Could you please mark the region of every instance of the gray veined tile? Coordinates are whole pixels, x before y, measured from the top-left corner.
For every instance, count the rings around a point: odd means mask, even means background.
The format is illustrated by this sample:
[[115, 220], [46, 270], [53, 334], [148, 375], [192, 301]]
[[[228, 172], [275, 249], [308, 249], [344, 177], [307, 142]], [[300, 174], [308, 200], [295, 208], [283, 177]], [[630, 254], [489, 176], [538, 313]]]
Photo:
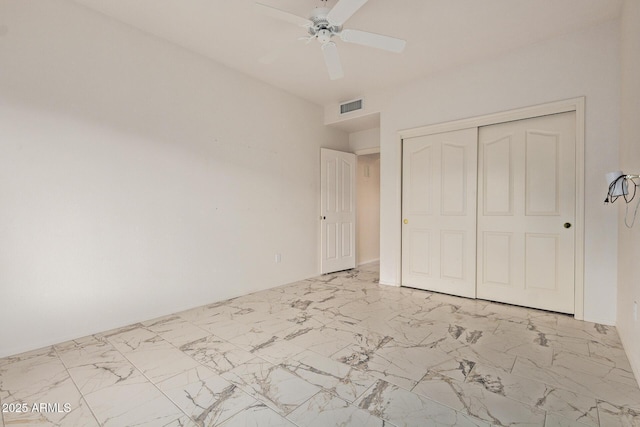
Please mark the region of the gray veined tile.
[[591, 341], [588, 345], [590, 352], [590, 359], [602, 364], [620, 369], [629, 372], [633, 372], [627, 356], [623, 348], [615, 347], [610, 346], [601, 342]]
[[304, 403], [286, 417], [301, 426], [310, 427], [343, 426], [343, 427], [372, 426], [386, 426], [385, 421], [374, 416], [366, 410], [351, 405], [345, 401], [327, 392], [320, 392]]
[[198, 367], [175, 376], [158, 384], [159, 388], [179, 407], [195, 421], [197, 425], [217, 425], [244, 409], [256, 403], [255, 399], [251, 397], [235, 385], [227, 381], [212, 371], [204, 367]]
[[189, 417], [185, 415], [182, 416], [167, 423], [162, 426], [163, 427], [199, 427], [199, 425], [193, 422], [193, 420]]
[[94, 362], [97, 360], [106, 360], [110, 361], [117, 357], [116, 354], [122, 357], [111, 343], [101, 336], [96, 336], [92, 335], [78, 339], [61, 343], [54, 346], [58, 355], [67, 367], [72, 367]]
[[257, 403], [236, 415], [222, 424], [221, 427], [297, 427], [295, 424], [280, 415], [262, 403]]
[[394, 341], [410, 345], [414, 344], [418, 344], [432, 334], [431, 327], [435, 321], [427, 320], [412, 320], [410, 317], [397, 314], [390, 319], [375, 317], [367, 319], [359, 323], [358, 327], [372, 331], [382, 336], [392, 336]]
[[450, 358], [454, 358], [458, 360], [468, 360], [473, 362], [498, 368], [507, 371], [511, 370], [516, 359], [516, 356], [488, 347], [481, 345], [472, 346], [452, 347], [447, 343], [443, 343], [439, 348], [442, 350], [446, 351]]
[[230, 320], [234, 309], [227, 305], [232, 301], [228, 300], [199, 307], [176, 313], [179, 317], [200, 327], [203, 324], [212, 324], [223, 321]]
[[492, 334], [486, 334], [482, 342], [482, 346], [486, 347], [515, 356], [523, 357], [531, 360], [540, 365], [551, 365], [553, 356], [553, 348], [547, 343], [546, 338], [536, 331], [520, 325], [515, 329], [507, 322], [501, 322], [499, 327]]
[[385, 420], [396, 426], [420, 426], [424, 425], [445, 426], [487, 426], [491, 424], [450, 408], [391, 384], [381, 379], [371, 387], [355, 404], [377, 417]]
[[558, 328], [562, 335], [592, 341], [603, 343], [611, 347], [623, 348], [617, 331], [615, 327], [594, 323], [582, 321], [559, 321]]
[[211, 323], [197, 323], [197, 325], [214, 335], [227, 340], [240, 336], [252, 330], [253, 326], [249, 323], [244, 323], [234, 319], [229, 319], [231, 320], [218, 321]]
[[173, 345], [177, 347], [190, 342], [209, 336], [209, 332], [191, 323], [176, 315], [172, 315], [142, 323], [146, 328], [154, 332]]
[[622, 383], [637, 389], [637, 383], [631, 369], [627, 370], [606, 364], [601, 363], [600, 359], [567, 352], [559, 352], [554, 354], [553, 364], [553, 368], [558, 371], [562, 370], [567, 371], [575, 371], [589, 375], [598, 377], [602, 379], [606, 382]]
[[589, 334], [578, 330], [573, 331], [566, 329], [553, 328], [544, 326], [537, 326], [535, 331], [539, 333], [540, 339], [545, 341], [547, 345], [555, 350], [575, 353], [587, 356], [589, 356], [589, 347], [588, 345], [591, 339]]
[[504, 426], [538, 426], [543, 425], [545, 418], [545, 412], [539, 409], [524, 404], [488, 390], [483, 386], [471, 383], [463, 383], [460, 393], [461, 399], [464, 401], [466, 413], [478, 418], [485, 420], [493, 425]]
[[598, 401], [598, 410], [600, 421], [600, 425], [604, 427], [636, 427], [640, 426], [640, 409], [634, 409], [622, 406], [618, 406], [604, 401]]
[[164, 340], [156, 341], [151, 345], [145, 345], [141, 346], [137, 349], [126, 354], [127, 359], [151, 381], [157, 383], [199, 365], [197, 361], [187, 355]]
[[104, 336], [114, 347], [126, 356], [127, 354], [141, 349], [152, 348], [167, 342], [155, 333], [139, 325], [131, 328], [122, 328]]
[[283, 368], [260, 359], [255, 358], [221, 375], [227, 380], [237, 385], [253, 397], [262, 401], [274, 410], [283, 415], [287, 414], [321, 389], [305, 381]]
[[475, 362], [465, 359], [451, 358], [441, 363], [430, 368], [429, 373], [436, 373], [461, 382], [464, 382], [473, 370], [476, 364]]
[[561, 416], [553, 413], [547, 413], [545, 421], [544, 427], [586, 427], [587, 425]]
[[343, 399], [349, 402], [353, 402], [375, 382], [377, 378], [370, 374], [309, 351], [305, 351], [289, 361], [282, 364], [283, 367], [308, 382], [333, 393]]
[[461, 382], [439, 373], [430, 371], [421, 379], [411, 391], [414, 393], [446, 406], [455, 410], [465, 412], [465, 403], [461, 396], [462, 385]]
[[490, 392], [506, 397], [547, 412], [556, 414], [570, 420], [592, 426], [598, 426], [598, 418], [596, 402], [595, 398], [578, 394], [572, 391], [541, 383], [537, 381], [517, 376], [494, 368], [477, 365], [467, 379], [467, 383], [480, 385]]
[[438, 348], [433, 348], [429, 345], [415, 345], [411, 346], [394, 343], [390, 343], [376, 351], [366, 351], [357, 346], [349, 347], [333, 355], [332, 358], [338, 361], [366, 371], [379, 378], [407, 389], [411, 389], [427, 372], [430, 368], [451, 359], [449, 355]]
[[49, 347], [45, 349], [31, 352], [5, 359], [4, 363], [0, 367], [0, 398], [4, 399], [5, 403], [8, 396], [19, 399], [23, 396], [31, 396], [43, 393], [70, 378], [64, 365], [57, 355], [53, 347]]
[[134, 426], [143, 425], [154, 426], [171, 424], [175, 425], [176, 421], [182, 419], [185, 415], [173, 402], [150, 383], [141, 383], [124, 381], [117, 384], [85, 395], [85, 399], [101, 426]]
[[234, 345], [214, 336], [208, 336], [208, 337], [189, 343], [182, 345], [180, 350], [202, 364], [212, 369], [219, 374], [226, 372], [254, 358], [254, 355]]
[[252, 328], [241, 335], [228, 339], [229, 342], [247, 351], [252, 352], [270, 345], [277, 341], [279, 338], [273, 334], [262, 331], [256, 328]]
[[333, 322], [329, 326], [325, 326], [318, 328], [301, 327], [294, 330], [291, 330], [289, 334], [283, 337], [284, 340], [299, 347], [307, 349], [326, 356], [330, 356], [340, 350], [351, 344], [353, 336], [353, 332], [343, 330], [341, 326], [337, 325]]
[[14, 403], [23, 403], [27, 405], [27, 411], [22, 413], [14, 412], [2, 413], [6, 426], [17, 425], [58, 425], [82, 427], [87, 426], [98, 426], [98, 422], [94, 418], [85, 401], [69, 377], [61, 381], [53, 383], [47, 387], [37, 390], [33, 389], [29, 391], [23, 390], [12, 392], [9, 397], [4, 397], [2, 401], [7, 404]]
[[143, 383], [148, 381], [137, 368], [123, 357], [121, 359], [106, 361], [97, 360], [95, 363], [89, 363], [69, 368], [69, 372], [73, 380], [79, 389], [83, 394], [94, 392], [104, 388], [109, 387], [124, 381]]
[[640, 390], [637, 385], [631, 385], [615, 381], [609, 380], [595, 372], [589, 373], [563, 366], [553, 366], [549, 367], [539, 366], [528, 360], [519, 358], [515, 364], [512, 373], [519, 376], [532, 379], [583, 395], [588, 396], [601, 400], [615, 401], [619, 405], [640, 409]]
[[277, 339], [272, 342], [268, 342], [264, 345], [256, 348], [250, 353], [254, 356], [257, 356], [269, 362], [277, 365], [285, 362], [293, 358], [297, 355], [305, 351], [305, 349], [289, 342], [279, 339]]

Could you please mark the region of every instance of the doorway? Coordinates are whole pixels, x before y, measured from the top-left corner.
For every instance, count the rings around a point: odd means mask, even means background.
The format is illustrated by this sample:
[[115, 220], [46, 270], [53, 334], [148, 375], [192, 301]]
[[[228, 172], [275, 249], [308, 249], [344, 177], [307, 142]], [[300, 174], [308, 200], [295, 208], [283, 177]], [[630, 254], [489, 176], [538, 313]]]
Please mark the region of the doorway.
[[356, 158], [358, 163], [356, 180], [357, 188], [356, 254], [357, 252], [357, 265], [366, 264], [379, 261], [380, 247], [380, 153], [360, 155]]

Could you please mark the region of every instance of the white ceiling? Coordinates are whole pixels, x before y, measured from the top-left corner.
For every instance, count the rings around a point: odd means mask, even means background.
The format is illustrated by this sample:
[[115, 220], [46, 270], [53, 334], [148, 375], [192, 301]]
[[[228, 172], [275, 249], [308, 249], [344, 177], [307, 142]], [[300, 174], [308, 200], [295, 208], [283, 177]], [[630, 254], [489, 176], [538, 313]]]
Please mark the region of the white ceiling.
[[[444, 71], [459, 65], [498, 55], [526, 45], [613, 19], [619, 16], [622, 0], [370, 0], [345, 24], [345, 28], [352, 28], [389, 35], [407, 40], [407, 47], [401, 55], [337, 41], [345, 75], [342, 80], [329, 81], [318, 42], [307, 45], [296, 39], [305, 35], [305, 29], [258, 14], [254, 10], [252, 0], [74, 0], [80, 3], [133, 26], [318, 104], [325, 105], [352, 99], [377, 89], [396, 85], [423, 76]], [[322, 4], [321, 0], [259, 0], [263, 3], [306, 17], [313, 8]], [[269, 65], [262, 64], [258, 59], [283, 46], [287, 47], [277, 61]], [[328, 6], [332, 7], [338, 0], [328, 0]]]

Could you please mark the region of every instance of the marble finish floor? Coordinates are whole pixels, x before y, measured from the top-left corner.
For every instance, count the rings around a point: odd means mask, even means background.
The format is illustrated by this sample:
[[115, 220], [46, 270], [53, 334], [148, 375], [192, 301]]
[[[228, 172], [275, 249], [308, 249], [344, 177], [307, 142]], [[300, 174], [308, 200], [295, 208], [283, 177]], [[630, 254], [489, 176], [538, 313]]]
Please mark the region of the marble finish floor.
[[569, 316], [416, 290], [378, 285], [378, 265], [372, 264], [353, 270], [319, 277], [236, 298], [0, 360], [0, 427], [57, 425], [72, 426], [432, 426], [640, 426], [640, 391], [614, 327], [577, 321]]

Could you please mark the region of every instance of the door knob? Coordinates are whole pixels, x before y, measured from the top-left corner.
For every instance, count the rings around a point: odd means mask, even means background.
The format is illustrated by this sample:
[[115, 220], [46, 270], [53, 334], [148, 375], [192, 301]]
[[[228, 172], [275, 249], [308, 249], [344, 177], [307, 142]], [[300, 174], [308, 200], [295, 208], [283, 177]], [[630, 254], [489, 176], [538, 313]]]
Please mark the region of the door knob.
[[567, 222], [568, 223], [564, 223], [564, 228], [569, 229], [567, 228], [571, 228], [572, 224]]
[[408, 219], [404, 219], [403, 223], [406, 224], [408, 224]]

